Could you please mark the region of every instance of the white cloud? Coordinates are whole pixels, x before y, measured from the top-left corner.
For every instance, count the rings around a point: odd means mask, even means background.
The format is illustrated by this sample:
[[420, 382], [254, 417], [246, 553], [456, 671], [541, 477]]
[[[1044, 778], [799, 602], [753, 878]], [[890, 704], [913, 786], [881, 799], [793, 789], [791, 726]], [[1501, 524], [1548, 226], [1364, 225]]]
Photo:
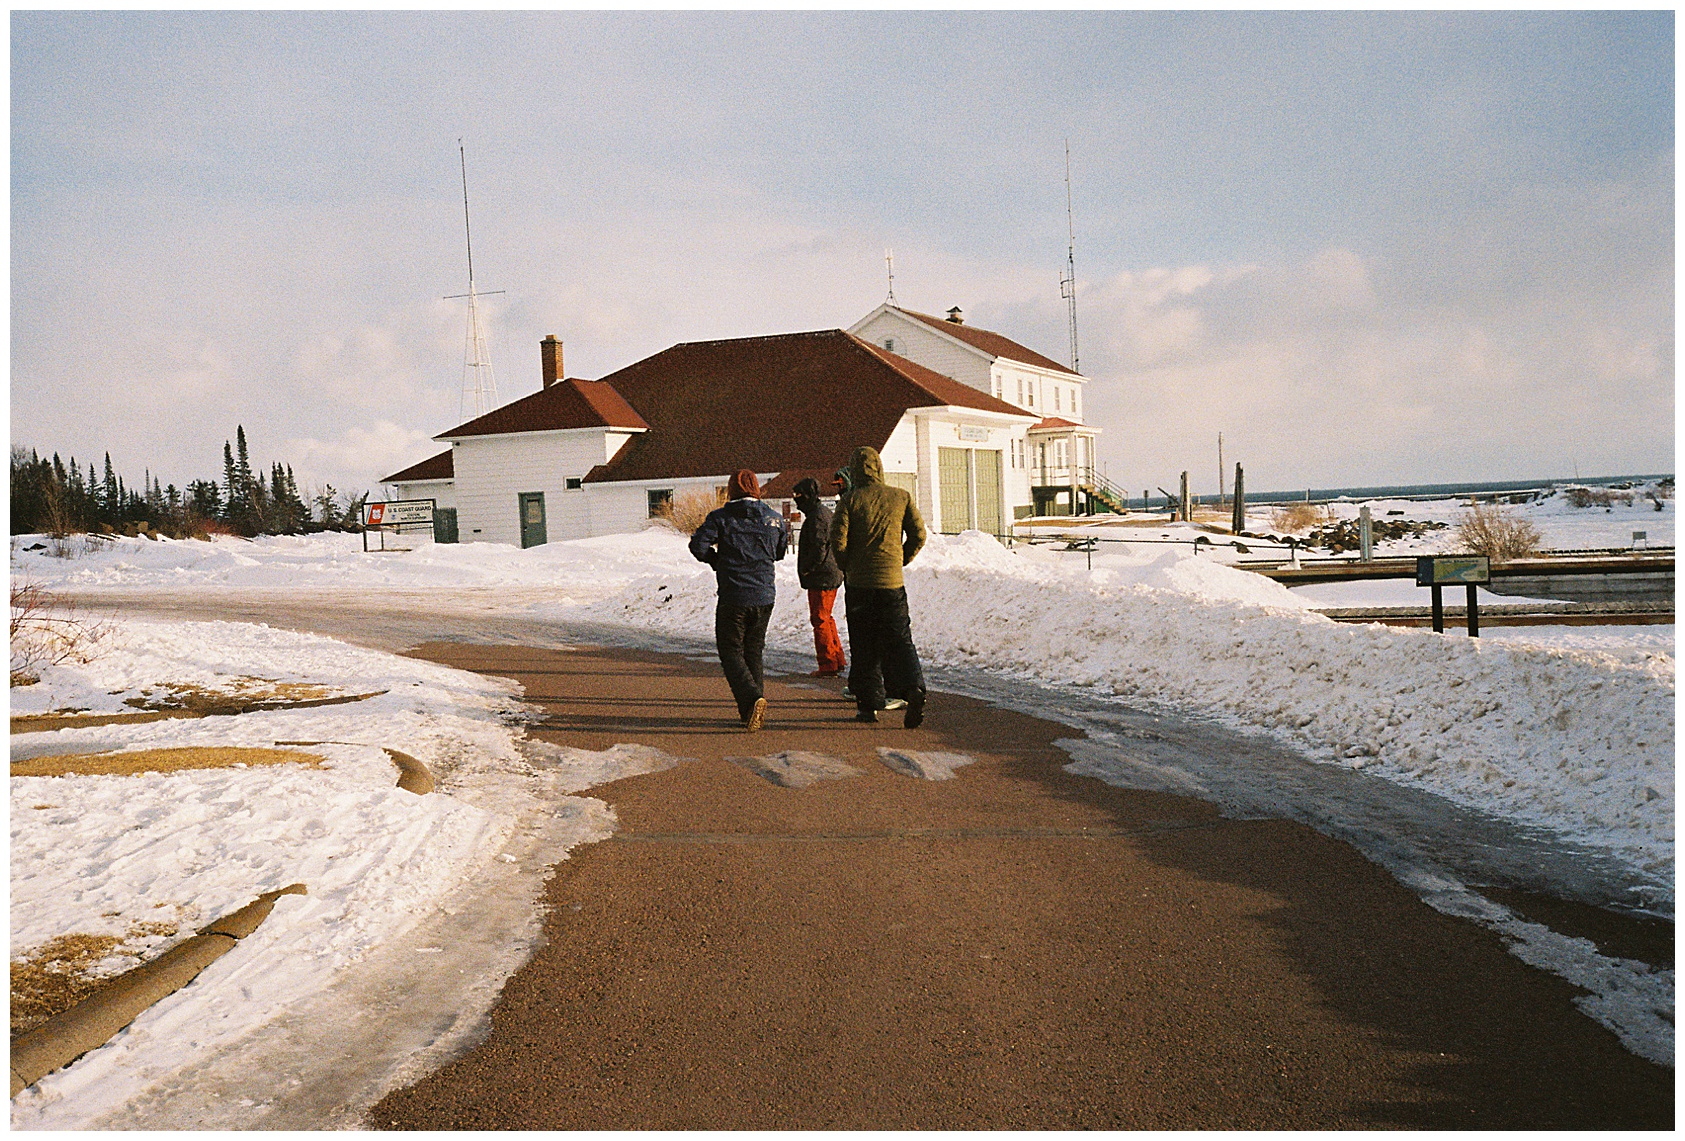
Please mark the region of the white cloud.
[[380, 476], [392, 473], [439, 451], [443, 446], [428, 438], [430, 434], [382, 418], [368, 425], [353, 425], [327, 440], [308, 437], [287, 439], [279, 447], [286, 455], [299, 457], [293, 462], [294, 475], [301, 486], [331, 483], [343, 491], [363, 491], [375, 485]]

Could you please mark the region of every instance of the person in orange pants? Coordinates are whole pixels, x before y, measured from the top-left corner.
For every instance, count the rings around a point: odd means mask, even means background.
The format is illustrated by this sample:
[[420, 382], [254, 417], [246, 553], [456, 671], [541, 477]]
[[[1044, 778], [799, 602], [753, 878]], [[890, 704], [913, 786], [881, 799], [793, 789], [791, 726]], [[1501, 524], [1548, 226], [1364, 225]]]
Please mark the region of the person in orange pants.
[[837, 592], [844, 580], [830, 547], [829, 536], [832, 514], [821, 502], [819, 484], [813, 478], [804, 478], [793, 488], [796, 505], [804, 517], [798, 540], [797, 572], [799, 585], [807, 591], [811, 623], [813, 627], [818, 668], [809, 675], [815, 677], [834, 676], [845, 668], [846, 662], [838, 629], [832, 613]]

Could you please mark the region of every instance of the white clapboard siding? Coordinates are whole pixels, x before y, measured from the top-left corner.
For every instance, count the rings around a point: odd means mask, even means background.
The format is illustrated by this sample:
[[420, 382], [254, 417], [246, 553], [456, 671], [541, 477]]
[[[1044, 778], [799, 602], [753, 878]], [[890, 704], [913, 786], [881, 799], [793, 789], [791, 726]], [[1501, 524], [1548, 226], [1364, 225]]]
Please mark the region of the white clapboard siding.
[[453, 480], [428, 480], [388, 485], [392, 488], [393, 499], [402, 500], [411, 500], [434, 499], [436, 509], [450, 509], [458, 506]]
[[893, 340], [895, 345], [890, 351], [992, 396], [989, 356], [938, 333], [922, 322], [885, 311], [853, 330], [857, 336], [878, 347], [883, 348], [886, 340]]
[[464, 439], [455, 443], [453, 455], [460, 541], [520, 544], [519, 494], [538, 491], [544, 495], [547, 539], [553, 541], [604, 533], [593, 521], [594, 496], [566, 488], [567, 479], [579, 479], [612, 456], [630, 435], [597, 428]]
[[[1042, 417], [1055, 416], [1082, 423], [1083, 410], [1082, 389], [1086, 379], [1074, 374], [1059, 372], [998, 357], [993, 367], [1000, 382], [999, 397], [1008, 403], [1027, 409]], [[1058, 388], [1059, 400], [1054, 399], [1054, 388]]]

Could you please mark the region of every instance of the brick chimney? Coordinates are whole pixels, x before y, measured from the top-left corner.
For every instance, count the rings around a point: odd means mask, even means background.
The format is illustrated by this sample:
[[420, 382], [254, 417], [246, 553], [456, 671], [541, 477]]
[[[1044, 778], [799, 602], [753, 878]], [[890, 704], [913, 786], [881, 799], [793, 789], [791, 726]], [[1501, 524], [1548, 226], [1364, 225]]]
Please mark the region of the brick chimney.
[[552, 334], [540, 341], [543, 388], [548, 388], [564, 377], [563, 360], [563, 343]]
[[962, 310], [956, 306], [947, 311], [947, 315], [946, 320], [949, 322], [964, 325], [964, 318]]

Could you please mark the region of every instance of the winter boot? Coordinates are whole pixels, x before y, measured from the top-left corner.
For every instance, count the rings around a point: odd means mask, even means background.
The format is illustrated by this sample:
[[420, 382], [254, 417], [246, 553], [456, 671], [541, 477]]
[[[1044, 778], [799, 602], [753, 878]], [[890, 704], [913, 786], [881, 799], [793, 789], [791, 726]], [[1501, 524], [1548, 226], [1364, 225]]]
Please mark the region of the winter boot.
[[916, 729], [922, 723], [926, 698], [926, 692], [923, 688], [912, 691], [906, 703], [906, 711], [904, 715], [904, 727], [908, 729]]

